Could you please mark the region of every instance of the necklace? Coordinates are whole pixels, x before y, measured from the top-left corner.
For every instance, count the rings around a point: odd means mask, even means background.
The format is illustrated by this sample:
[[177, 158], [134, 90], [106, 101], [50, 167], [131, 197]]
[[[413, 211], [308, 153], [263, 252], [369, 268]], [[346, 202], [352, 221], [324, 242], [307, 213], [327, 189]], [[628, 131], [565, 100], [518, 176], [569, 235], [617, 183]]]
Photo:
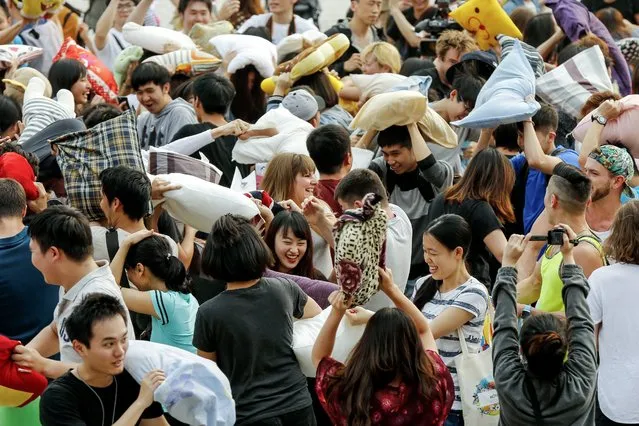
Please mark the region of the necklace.
[[[88, 384], [84, 380], [80, 375], [79, 370], [76, 370], [77, 376], [81, 381], [83, 383], [90, 389], [97, 398], [100, 404], [102, 411], [102, 420], [101, 425], [105, 426], [105, 421], [106, 413], [104, 405], [102, 400], [96, 391]], [[111, 425], [115, 424], [115, 414], [117, 402], [118, 386], [117, 377], [113, 376], [115, 383], [115, 388], [114, 403], [113, 408]]]

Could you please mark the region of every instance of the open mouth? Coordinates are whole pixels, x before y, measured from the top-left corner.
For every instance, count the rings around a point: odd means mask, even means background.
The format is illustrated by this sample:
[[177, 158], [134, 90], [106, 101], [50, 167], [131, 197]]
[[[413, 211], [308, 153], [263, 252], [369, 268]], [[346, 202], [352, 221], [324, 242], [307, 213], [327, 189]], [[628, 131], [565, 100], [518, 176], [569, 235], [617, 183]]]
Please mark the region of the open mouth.
[[438, 268], [437, 266], [433, 266], [429, 265], [429, 271], [431, 275], [436, 274], [438, 272]]

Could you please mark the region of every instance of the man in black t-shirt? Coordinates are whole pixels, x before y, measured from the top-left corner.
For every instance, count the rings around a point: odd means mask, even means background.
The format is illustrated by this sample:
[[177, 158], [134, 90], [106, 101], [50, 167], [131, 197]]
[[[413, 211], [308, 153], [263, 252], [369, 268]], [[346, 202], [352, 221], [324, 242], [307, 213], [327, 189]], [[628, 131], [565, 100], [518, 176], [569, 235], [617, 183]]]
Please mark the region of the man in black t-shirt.
[[155, 389], [165, 380], [163, 371], [156, 370], [149, 373], [140, 386], [124, 368], [124, 357], [128, 347], [126, 317], [126, 311], [116, 298], [103, 294], [90, 294], [78, 305], [65, 323], [66, 332], [76, 351], [83, 361], [79, 366], [52, 382], [42, 396], [40, 404], [40, 420], [43, 426], [100, 426], [116, 424], [150, 426], [168, 426], [162, 407], [159, 403], [153, 401]]
[[437, 14], [438, 8], [431, 6], [430, 1], [418, 0], [411, 0], [412, 7], [402, 11], [399, 7], [398, 0], [389, 0], [390, 10], [391, 16], [388, 21], [387, 26], [387, 36], [397, 43], [396, 45], [403, 59], [419, 56], [421, 38], [414, 32], [414, 26], [421, 21], [425, 19], [431, 19]]

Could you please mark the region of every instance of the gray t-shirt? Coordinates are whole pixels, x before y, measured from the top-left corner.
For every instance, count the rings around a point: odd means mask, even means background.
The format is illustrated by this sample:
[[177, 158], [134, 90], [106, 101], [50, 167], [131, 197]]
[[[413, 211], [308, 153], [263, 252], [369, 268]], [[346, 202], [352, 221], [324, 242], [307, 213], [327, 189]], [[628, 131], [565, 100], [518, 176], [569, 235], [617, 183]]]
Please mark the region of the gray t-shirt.
[[258, 283], [248, 288], [225, 291], [200, 306], [196, 319], [193, 343], [198, 350], [216, 353], [217, 364], [229, 379], [236, 406], [237, 425], [248, 420], [255, 421], [281, 415], [309, 407], [312, 402], [307, 386], [306, 379], [301, 370], [292, 349], [293, 329], [293, 317], [301, 319], [308, 298], [298, 285], [289, 280], [280, 278], [262, 278]]

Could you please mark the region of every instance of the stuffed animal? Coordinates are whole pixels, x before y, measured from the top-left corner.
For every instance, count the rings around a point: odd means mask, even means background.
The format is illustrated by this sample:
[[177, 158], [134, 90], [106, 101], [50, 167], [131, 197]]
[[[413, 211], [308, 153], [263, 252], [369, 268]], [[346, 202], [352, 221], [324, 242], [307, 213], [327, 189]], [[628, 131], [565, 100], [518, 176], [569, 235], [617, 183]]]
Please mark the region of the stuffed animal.
[[498, 46], [497, 35], [502, 34], [519, 39], [523, 38], [520, 31], [503, 9], [498, 0], [470, 0], [451, 12], [450, 17], [454, 19], [466, 30], [473, 34], [480, 48], [483, 50]]
[[42, 394], [48, 385], [47, 379], [38, 372], [21, 370], [11, 359], [14, 348], [20, 344], [18, 341], [12, 340], [5, 336], [0, 335], [0, 407], [22, 407], [28, 404]]
[[44, 17], [49, 18], [55, 15], [64, 3], [64, 0], [11, 0], [20, 13], [25, 18], [35, 20]]

